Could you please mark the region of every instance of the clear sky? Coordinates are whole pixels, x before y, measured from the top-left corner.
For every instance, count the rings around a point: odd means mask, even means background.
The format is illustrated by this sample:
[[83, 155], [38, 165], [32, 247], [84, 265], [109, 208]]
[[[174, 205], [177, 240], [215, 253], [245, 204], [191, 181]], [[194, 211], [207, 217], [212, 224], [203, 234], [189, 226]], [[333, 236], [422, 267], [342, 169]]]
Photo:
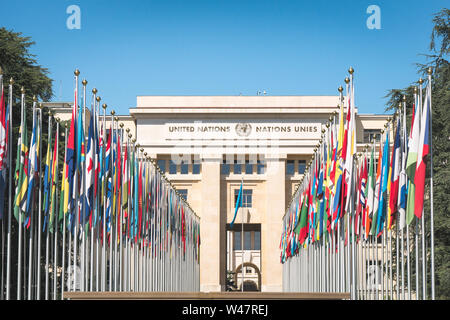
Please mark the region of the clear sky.
[[[384, 113], [387, 89], [405, 87], [418, 79], [415, 63], [426, 61], [420, 54], [428, 53], [433, 15], [448, 5], [448, 1], [438, 0], [417, 1], [413, 0], [352, 0], [329, 1], [281, 0], [182, 0], [134, 1], [94, 0], [14, 1], [3, 1], [0, 10], [0, 26], [31, 37], [36, 43], [30, 51], [37, 55], [38, 63], [50, 70], [50, 76], [54, 81], [54, 101], [73, 101], [73, 72], [77, 67], [81, 72], [80, 78], [88, 80], [88, 89], [97, 88], [103, 101], [120, 114], [128, 114], [128, 108], [136, 107], [136, 95], [252, 95], [265, 89], [268, 95], [337, 95], [338, 86], [343, 85], [349, 66], [355, 68], [355, 101], [360, 113]], [[68, 29], [66, 22], [71, 15], [65, 11], [71, 5], [80, 6], [80, 29]], [[380, 7], [380, 29], [368, 29], [366, 21], [372, 14], [365, 11], [371, 4]]]

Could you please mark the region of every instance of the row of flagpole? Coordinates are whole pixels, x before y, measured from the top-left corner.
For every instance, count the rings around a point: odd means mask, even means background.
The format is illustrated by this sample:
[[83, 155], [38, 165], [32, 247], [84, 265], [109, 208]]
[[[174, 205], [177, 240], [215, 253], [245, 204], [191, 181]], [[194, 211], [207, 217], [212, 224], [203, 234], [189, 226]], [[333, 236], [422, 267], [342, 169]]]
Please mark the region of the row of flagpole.
[[[94, 87], [91, 98], [91, 111], [87, 107], [86, 79], [82, 81], [82, 103], [79, 105], [79, 70], [74, 73], [74, 101], [71, 120], [67, 126], [49, 110], [46, 155], [42, 157], [43, 139], [43, 105], [34, 98], [32, 107], [33, 123], [31, 138], [28, 143], [26, 112], [25, 89], [21, 88], [21, 122], [17, 140], [12, 134], [13, 79], [10, 80], [7, 102], [0, 68], [1, 99], [0, 106], [0, 215], [2, 227], [1, 299], [62, 299], [65, 291], [199, 291], [199, 257], [200, 239], [199, 218], [176, 190], [156, 164], [136, 141], [112, 111], [107, 131], [106, 103], [102, 105], [103, 116], [100, 112], [100, 99]], [[12, 165], [12, 146], [15, 142], [18, 148], [15, 169]], [[64, 154], [64, 163], [59, 165], [59, 156]], [[4, 204], [5, 194], [9, 204]], [[59, 139], [64, 136], [64, 145]]]
[[[280, 244], [284, 291], [331, 292], [349, 292], [351, 299], [435, 299], [434, 251], [433, 182], [431, 124], [431, 67], [428, 71], [428, 82], [424, 98], [422, 94], [423, 79], [419, 79], [419, 88], [415, 88], [411, 129], [408, 136], [406, 125], [406, 97], [404, 96], [393, 117], [389, 119], [381, 133], [379, 144], [374, 141], [358, 154], [356, 150], [356, 141], [353, 68], [349, 68], [350, 78], [346, 78], [346, 96], [344, 101], [343, 90], [340, 86], [339, 119], [336, 111], [326, 124], [319, 142], [283, 218], [283, 228]], [[428, 155], [430, 159], [430, 199], [429, 229], [426, 229], [424, 203], [426, 166]], [[394, 142], [390, 142], [391, 128], [393, 132]], [[344, 106], [346, 106], [346, 121], [344, 121]], [[432, 279], [426, 279], [429, 270]]]

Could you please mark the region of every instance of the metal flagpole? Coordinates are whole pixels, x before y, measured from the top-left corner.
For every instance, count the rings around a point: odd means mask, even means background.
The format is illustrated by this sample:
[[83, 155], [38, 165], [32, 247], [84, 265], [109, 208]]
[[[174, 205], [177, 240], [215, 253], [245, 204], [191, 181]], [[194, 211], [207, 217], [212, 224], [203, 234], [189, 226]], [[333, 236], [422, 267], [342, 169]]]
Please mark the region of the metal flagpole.
[[[244, 276], [245, 278], [244, 271], [244, 213], [243, 206], [241, 206], [242, 219], [241, 230], [241, 251], [242, 249], [241, 258], [241, 262], [242, 268], [241, 266], [242, 277], [241, 290], [243, 293], [244, 289]], [[244, 190], [242, 190], [241, 198], [240, 199], [242, 205], [243, 203], [243, 199]], [[243, 186], [243, 176], [241, 176], [241, 183]]]
[[431, 299], [435, 301], [435, 277], [434, 254], [434, 213], [433, 198], [434, 200], [433, 193], [433, 155], [432, 122], [432, 111], [431, 96], [432, 90], [431, 81], [432, 69], [431, 67], [427, 69], [428, 77], [428, 84], [430, 92], [429, 99], [430, 99], [429, 104], [430, 109], [429, 112], [429, 132], [430, 136], [429, 140], [430, 148], [430, 221], [431, 253]]
[[[11, 264], [10, 266], [11, 254], [11, 230], [12, 208], [12, 197], [13, 199], [12, 188], [13, 183], [12, 174], [12, 147], [8, 148], [8, 162], [9, 180], [8, 218], [7, 241], [7, 262], [6, 271], [7, 269], [6, 278], [6, 300], [10, 300], [10, 272]], [[9, 118], [9, 138], [8, 136], [9, 145], [12, 146], [12, 132], [13, 125], [12, 110], [13, 85], [14, 81], [11, 77], [9, 87]]]
[[[66, 245], [66, 215], [63, 209], [63, 223], [62, 234], [63, 238], [62, 251], [62, 266], [61, 270], [62, 274], [61, 279], [61, 297], [63, 297], [64, 290], [65, 286], [65, 265], [66, 249], [65, 251]], [[63, 154], [67, 155], [67, 125], [64, 125], [65, 130], [64, 134], [65, 140], [65, 153]], [[67, 251], [69, 262], [70, 265], [70, 247], [69, 245], [69, 250]], [[65, 178], [63, 175], [61, 184], [65, 184]], [[59, 205], [64, 207], [64, 201]], [[62, 194], [61, 195], [64, 199], [65, 195]], [[66, 189], [64, 193], [68, 192]], [[65, 163], [62, 165], [65, 166]], [[57, 232], [57, 229], [54, 231]], [[70, 287], [67, 289], [70, 290]]]
[[[31, 204], [31, 213], [28, 219], [31, 219], [30, 226], [29, 237], [28, 260], [28, 291], [27, 289], [28, 295], [28, 300], [32, 300], [32, 294], [31, 290], [32, 284], [32, 277], [33, 257], [32, 252], [33, 254], [33, 246], [34, 224], [34, 219], [32, 219], [32, 214], [35, 208], [34, 203], [34, 187], [30, 190], [27, 189], [27, 193], [32, 191], [32, 198], [29, 200], [33, 201], [32, 204], [27, 203], [27, 207]], [[37, 125], [39, 129], [39, 124], [34, 121], [38, 121], [36, 115], [37, 100], [35, 96], [33, 98], [33, 126]], [[33, 169], [28, 171], [29, 177], [29, 182], [35, 175], [35, 168], [31, 168]], [[36, 156], [30, 153], [33, 150], [29, 150], [29, 156], [34, 157]], [[33, 143], [33, 134], [30, 143], [30, 147]]]
[[[86, 264], [86, 250], [85, 227], [86, 207], [86, 203], [85, 199], [80, 199], [82, 211], [80, 211], [82, 215], [81, 219], [82, 223], [80, 227], [81, 237], [81, 262], [80, 260], [81, 268], [81, 280], [80, 278], [81, 291], [85, 291], [86, 267], [85, 262]], [[81, 187], [82, 191], [83, 197], [86, 197], [86, 159], [82, 160], [81, 172], [81, 176], [80, 180], [82, 183]], [[86, 133], [85, 126], [86, 128], [86, 88], [87, 82], [84, 78], [82, 81], [83, 89], [83, 126], [81, 129]], [[86, 158], [86, 153], [87, 141], [86, 134], [85, 134], [83, 136], [84, 150], [85, 156]]]
[[[106, 266], [106, 213], [107, 202], [106, 204], [107, 199], [106, 194], [107, 194], [106, 185], [107, 176], [106, 175], [106, 170], [104, 170], [104, 177], [102, 182], [104, 195], [103, 193], [104, 200], [103, 198], [103, 214], [102, 229], [103, 227], [102, 234], [102, 259], [101, 268], [102, 266], [101, 275], [101, 291], [106, 291], [106, 280], [105, 276]], [[105, 158], [107, 145], [106, 138], [106, 112], [107, 104], [102, 105], [104, 111], [103, 116], [103, 146], [102, 159], [103, 159], [102, 163], [105, 169], [107, 164], [105, 163], [106, 157]]]
[[41, 234], [42, 212], [42, 179], [40, 178], [42, 174], [42, 160], [41, 162], [42, 156], [42, 116], [43, 106], [41, 102], [39, 105], [39, 152], [38, 150], [39, 156], [39, 169], [38, 173], [39, 179], [38, 212], [38, 216], [37, 237], [38, 235], [36, 268], [37, 272], [37, 284], [36, 297], [39, 301], [41, 297], [40, 291], [41, 293], [41, 267], [40, 263], [41, 251]]
[[[46, 249], [45, 268], [46, 272], [45, 279], [45, 300], [48, 300], [49, 296], [49, 239], [49, 222], [50, 218], [49, 214], [47, 214], [46, 233]], [[51, 130], [52, 124], [51, 122], [52, 118], [51, 111], [50, 111], [48, 119], [48, 144], [50, 147], [51, 140]], [[51, 171], [51, 166], [47, 169], [50, 173]], [[49, 196], [47, 201], [51, 201]], [[49, 153], [51, 153], [51, 151], [49, 147]], [[51, 187], [50, 189], [50, 195], [51, 193]], [[49, 206], [48, 202], [46, 205]], [[48, 175], [51, 176], [51, 173]], [[54, 158], [53, 161], [55, 161]], [[41, 228], [38, 229], [41, 230]]]
[[[426, 269], [425, 248], [425, 226], [424, 222], [425, 218], [424, 213], [424, 209], [422, 209], [422, 218], [420, 219], [421, 225], [420, 231], [421, 233], [422, 255], [422, 289], [423, 295], [422, 299], [425, 300], [427, 299], [426, 291], [427, 287], [426, 282]], [[419, 89], [419, 102], [421, 113], [421, 117], [423, 117], [423, 104], [422, 85], [423, 81], [421, 78], [419, 81], [420, 84]], [[422, 131], [426, 128], [421, 128]]]
[[[80, 209], [79, 196], [79, 192], [78, 188], [79, 184], [78, 177], [79, 179], [79, 168], [80, 164], [78, 161], [78, 153], [77, 156], [76, 165], [74, 178], [75, 204], [75, 208], [72, 208], [74, 211], [72, 223], [74, 224], [73, 243], [73, 270], [72, 268], [73, 276], [73, 291], [77, 291], [77, 264], [78, 256], [77, 258], [78, 252], [78, 235], [79, 217]], [[75, 77], [76, 95], [74, 109], [75, 107], [76, 117], [79, 115], [78, 102], [78, 77], [80, 73], [78, 70], [74, 70]], [[76, 135], [80, 134], [78, 131]], [[80, 121], [80, 119], [77, 120]], [[77, 130], [77, 128], [74, 129]], [[75, 148], [78, 149], [78, 147]], [[75, 151], [78, 152], [78, 150]]]
[[[59, 179], [58, 174], [59, 172], [58, 167], [59, 145], [58, 147], [59, 139], [59, 117], [56, 120], [56, 133], [55, 138], [56, 158], [52, 160], [55, 161], [55, 197], [54, 202], [55, 200], [54, 208], [55, 216], [53, 217], [54, 221], [54, 225], [53, 230], [55, 238], [54, 243], [54, 247], [53, 272], [53, 299], [56, 300], [57, 293], [57, 289], [58, 257], [58, 217], [57, 215], [59, 210], [58, 209], [59, 200], [58, 193], [58, 185]], [[53, 205], [49, 207], [51, 208], [50, 215], [52, 215]], [[62, 249], [64, 253], [64, 246]], [[48, 227], [49, 230], [49, 224]]]
[[[18, 254], [17, 275], [17, 300], [21, 300], [22, 282], [21, 283], [22, 269], [22, 236], [23, 231], [22, 220], [22, 213], [20, 208], [16, 203], [15, 205], [19, 207], [17, 210], [18, 214], [19, 223], [18, 224], [19, 233], [18, 234]], [[24, 137], [27, 133], [24, 131], [24, 127], [25, 119], [26, 114], [23, 114], [26, 112], [25, 107], [25, 90], [23, 86], [21, 88], [21, 124], [20, 135], [21, 143], [18, 147], [22, 150], [22, 145]], [[16, 188], [16, 195], [19, 191], [19, 184]], [[21, 161], [23, 156], [21, 150], [20, 152]], [[20, 177], [23, 174], [19, 173]], [[20, 184], [20, 179], [19, 182]]]
[[115, 129], [114, 116], [115, 112], [113, 109], [111, 112], [111, 140], [110, 161], [111, 161], [110, 165], [111, 171], [110, 170], [111, 184], [111, 202], [109, 216], [110, 214], [109, 225], [110, 232], [109, 241], [109, 291], [113, 291], [113, 280], [114, 258], [113, 253], [114, 231], [114, 215], [115, 205], [114, 196], [115, 198], [114, 189], [114, 177], [113, 173], [115, 169], [114, 162], [115, 161], [114, 156], [115, 145], [114, 141], [115, 133]]

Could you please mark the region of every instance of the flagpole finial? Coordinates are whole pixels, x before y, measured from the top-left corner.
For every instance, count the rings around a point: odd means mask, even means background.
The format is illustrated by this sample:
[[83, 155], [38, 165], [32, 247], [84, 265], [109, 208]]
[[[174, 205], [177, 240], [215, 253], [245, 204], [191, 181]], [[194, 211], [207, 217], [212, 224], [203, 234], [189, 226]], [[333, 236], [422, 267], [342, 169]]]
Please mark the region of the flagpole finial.
[[429, 67], [427, 70], [428, 75], [431, 75], [432, 73], [432, 67]]
[[143, 152], [145, 150], [142, 148], [140, 148], [140, 151]]
[[33, 98], [32, 98], [35, 103], [37, 100], [37, 99], [36, 95], [33, 95]]
[[122, 123], [120, 123], [119, 127], [120, 125], [120, 128], [123, 128], [124, 124]]
[[117, 123], [118, 121], [119, 120], [117, 116], [115, 116], [114, 119]]
[[4, 74], [3, 73], [3, 71], [0, 65], [0, 75]]
[[101, 98], [100, 96], [97, 96], [96, 99], [97, 102], [100, 102]]
[[24, 94], [25, 94], [25, 89], [22, 85], [21, 89], [21, 93]]
[[14, 81], [12, 77], [11, 77], [9, 82], [10, 82], [11, 85], [15, 84], [14, 83]]
[[104, 110], [105, 109], [107, 108], [107, 104], [104, 103], [102, 106]]
[[113, 109], [111, 112], [111, 116], [112, 114], [114, 117], [115, 111]]
[[402, 100], [403, 101], [405, 102], [406, 100], [406, 95], [403, 95]]
[[130, 130], [128, 127], [126, 130], [127, 134], [131, 131]]
[[351, 75], [352, 73], [353, 75], [354, 71], [353, 67], [350, 67], [348, 71]]
[[79, 76], [80, 72], [77, 68], [74, 72], [75, 76]]
[[133, 138], [132, 137], [132, 134], [130, 134], [132, 133], [128, 134], [129, 139]]
[[98, 92], [96, 88], [93, 88], [92, 91], [93, 94], [97, 94], [97, 92]]
[[344, 80], [344, 81], [347, 85], [350, 81], [350, 80], [347, 76]]
[[84, 79], [82, 81], [83, 86], [86, 86], [88, 82], [86, 81], [88, 80]]
[[424, 82], [422, 78], [419, 79], [419, 84], [423, 84], [423, 82]]
[[[338, 91], [341, 93], [343, 91], [343, 87], [341, 86], [339, 86]], [[339, 106], [339, 105], [338, 104], [338, 106]]]

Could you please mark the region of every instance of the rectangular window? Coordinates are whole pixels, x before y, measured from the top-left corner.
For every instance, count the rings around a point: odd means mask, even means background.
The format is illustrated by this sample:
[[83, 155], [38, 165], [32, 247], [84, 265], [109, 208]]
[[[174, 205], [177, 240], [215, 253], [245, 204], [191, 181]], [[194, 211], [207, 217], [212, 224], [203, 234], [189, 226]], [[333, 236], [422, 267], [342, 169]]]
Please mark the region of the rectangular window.
[[237, 231], [235, 231], [233, 232], [234, 236], [233, 243], [234, 241], [233, 249], [236, 250], [242, 250], [241, 247], [241, 232]]
[[294, 175], [295, 168], [294, 163], [295, 163], [294, 160], [287, 160], [286, 165], [286, 175]]
[[252, 250], [251, 239], [252, 232], [250, 231], [244, 231], [244, 250]]
[[195, 163], [194, 161], [192, 168], [193, 171], [191, 172], [194, 174], [200, 174], [200, 163]]
[[304, 174], [306, 167], [306, 160], [298, 160], [298, 173], [300, 174]]
[[234, 169], [233, 173], [236, 174], [241, 174], [242, 172], [241, 167], [241, 163], [238, 163], [236, 159], [234, 162]]
[[221, 169], [221, 174], [224, 175], [229, 175], [230, 171], [230, 165], [225, 161], [227, 160], [223, 160], [222, 166]]
[[257, 162], [257, 174], [264, 174], [265, 172], [265, 167], [264, 163], [262, 163], [259, 159]]
[[261, 236], [260, 231], [254, 231], [254, 245], [253, 249], [256, 250], [261, 250]]
[[186, 189], [179, 189], [177, 190], [181, 197], [186, 201], [187, 201], [188, 190]]
[[364, 143], [370, 143], [374, 141], [377, 142], [379, 142], [381, 138], [381, 129], [364, 129], [364, 133], [363, 140]]
[[184, 160], [181, 164], [180, 168], [181, 170], [181, 174], [188, 174], [189, 170], [187, 161], [185, 164]]
[[[242, 207], [247, 208], [251, 208], [252, 206], [252, 189], [243, 189], [242, 198]], [[239, 189], [235, 189], [235, 208], [236, 206], [237, 200], [239, 193]]]
[[253, 163], [250, 163], [249, 160], [246, 160], [245, 169], [245, 174], [253, 174]]
[[177, 172], [177, 165], [171, 160], [169, 160], [169, 174], [176, 174]]
[[166, 160], [161, 159], [157, 161], [157, 164], [162, 171], [165, 172], [166, 170]]

